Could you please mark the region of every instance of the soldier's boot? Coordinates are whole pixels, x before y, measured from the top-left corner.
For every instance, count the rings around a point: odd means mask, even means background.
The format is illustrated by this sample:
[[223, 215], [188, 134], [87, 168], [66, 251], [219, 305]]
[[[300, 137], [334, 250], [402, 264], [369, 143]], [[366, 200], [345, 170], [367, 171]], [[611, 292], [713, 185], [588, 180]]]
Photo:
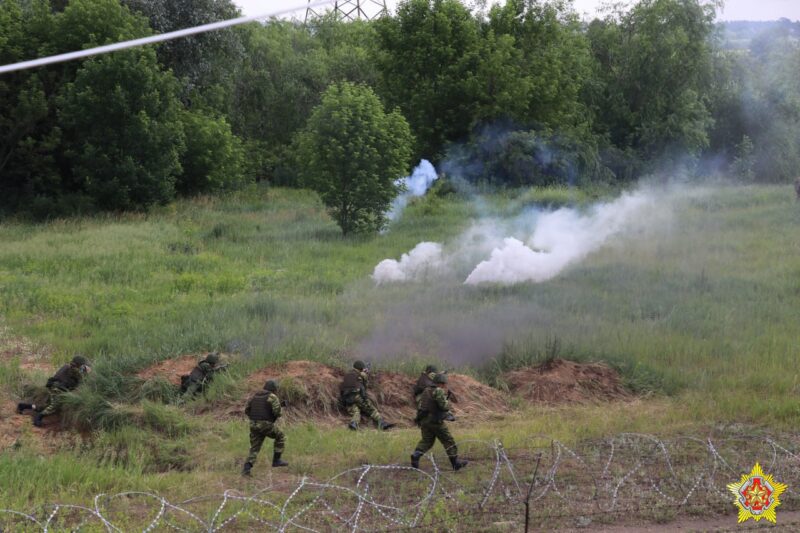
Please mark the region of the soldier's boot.
[[378, 423], [378, 427], [380, 430], [384, 430], [384, 431], [392, 428], [396, 426], [396, 424], [392, 423], [388, 423], [384, 421], [381, 419]]
[[412, 467], [417, 469], [419, 468], [419, 464], [420, 458], [424, 455], [423, 452], [419, 451], [420, 450], [415, 450], [411, 456], [411, 465]]
[[454, 456], [449, 458], [454, 471], [457, 471], [464, 467], [468, 464], [468, 461], [464, 460], [459, 460], [458, 456]]
[[287, 462], [281, 460], [281, 458], [282, 452], [274, 452], [273, 456], [272, 465], [274, 467], [282, 467], [289, 466]]
[[17, 408], [16, 410], [17, 414], [22, 414], [25, 410], [34, 408], [33, 407], [33, 405], [29, 403], [18, 403]]
[[242, 471], [242, 475], [248, 477], [252, 476], [251, 475], [251, 471], [253, 464], [249, 461], [244, 463]]
[[351, 421], [348, 426], [348, 430], [349, 429], [353, 431], [357, 431], [358, 429], [358, 423], [354, 421]]
[[33, 418], [33, 425], [37, 427], [42, 427], [43, 423], [43, 415], [40, 413], [36, 413]]

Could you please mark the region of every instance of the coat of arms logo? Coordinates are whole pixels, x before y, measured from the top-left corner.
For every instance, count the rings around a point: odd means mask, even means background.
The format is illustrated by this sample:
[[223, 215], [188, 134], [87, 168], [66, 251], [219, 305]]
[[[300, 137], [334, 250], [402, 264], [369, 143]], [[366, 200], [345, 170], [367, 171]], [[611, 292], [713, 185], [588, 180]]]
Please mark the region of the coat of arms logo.
[[737, 483], [728, 484], [728, 488], [735, 496], [734, 504], [739, 508], [738, 522], [742, 523], [751, 518], [757, 522], [763, 519], [776, 524], [776, 509], [781, 503], [779, 499], [780, 495], [787, 489], [787, 485], [775, 481], [772, 475], [764, 474], [760, 465], [756, 463], [751, 472], [742, 476], [741, 480]]

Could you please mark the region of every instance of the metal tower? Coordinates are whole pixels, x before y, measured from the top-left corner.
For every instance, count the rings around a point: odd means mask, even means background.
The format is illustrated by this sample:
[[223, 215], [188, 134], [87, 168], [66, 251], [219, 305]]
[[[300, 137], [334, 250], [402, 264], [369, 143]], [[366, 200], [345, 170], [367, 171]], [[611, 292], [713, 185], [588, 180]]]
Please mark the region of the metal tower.
[[[388, 13], [386, 0], [336, 0], [333, 9], [334, 13], [343, 20], [347, 21], [362, 20], [372, 20]], [[309, 18], [322, 15], [310, 7], [306, 9], [305, 22], [308, 22]], [[310, 5], [313, 0], [308, 0]]]

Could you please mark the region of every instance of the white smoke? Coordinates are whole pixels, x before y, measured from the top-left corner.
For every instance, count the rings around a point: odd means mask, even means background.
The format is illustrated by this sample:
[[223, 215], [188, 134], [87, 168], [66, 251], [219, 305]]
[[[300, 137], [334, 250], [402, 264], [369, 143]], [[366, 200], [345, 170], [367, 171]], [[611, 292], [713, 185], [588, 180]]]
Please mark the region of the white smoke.
[[539, 216], [534, 231], [527, 244], [515, 238], [505, 238], [502, 246], [493, 250], [489, 259], [478, 264], [465, 281], [466, 284], [494, 283], [511, 284], [523, 282], [543, 282], [555, 277], [568, 266], [581, 260], [601, 247], [608, 239], [624, 230], [636, 217], [644, 214], [646, 209], [653, 206], [653, 199], [642, 193], [624, 194], [615, 201], [597, 206], [585, 214], [571, 208], [564, 208]]
[[408, 253], [402, 255], [400, 261], [385, 259], [376, 266], [371, 278], [378, 284], [394, 282], [401, 282], [420, 279], [442, 267], [442, 247], [439, 243], [422, 242]]
[[553, 211], [530, 210], [513, 219], [483, 219], [464, 232], [455, 242], [447, 256], [442, 255], [442, 246], [435, 243], [421, 243], [398, 261], [387, 259], [378, 264], [372, 276], [376, 283], [416, 281], [434, 269], [438, 272], [453, 271], [456, 265], [474, 265], [464, 283], [472, 285], [484, 283], [510, 284], [547, 281], [559, 275], [566, 267], [581, 261], [629, 228], [643, 226], [648, 213], [658, 205], [654, 195], [640, 191], [624, 194], [613, 201], [596, 205], [588, 209], [563, 208]]
[[388, 220], [395, 220], [399, 218], [411, 198], [424, 195], [438, 177], [435, 168], [428, 160], [422, 159], [419, 164], [413, 171], [411, 175], [397, 180], [396, 184], [405, 186], [405, 192], [396, 197], [391, 206], [387, 214]]

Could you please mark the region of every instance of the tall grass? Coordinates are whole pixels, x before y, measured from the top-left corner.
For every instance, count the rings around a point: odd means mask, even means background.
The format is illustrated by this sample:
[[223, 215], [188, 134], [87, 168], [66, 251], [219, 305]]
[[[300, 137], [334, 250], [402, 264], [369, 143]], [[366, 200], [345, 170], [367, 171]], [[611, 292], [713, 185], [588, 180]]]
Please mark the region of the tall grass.
[[[374, 288], [368, 277], [380, 259], [400, 256], [421, 241], [450, 242], [477, 218], [475, 206], [462, 196], [437, 197], [413, 202], [389, 232], [375, 237], [342, 237], [315, 196], [304, 191], [255, 188], [229, 196], [178, 202], [149, 215], [104, 216], [39, 224], [6, 223], [0, 226], [0, 313], [15, 332], [52, 346], [57, 364], [79, 351], [92, 357], [96, 369], [81, 389], [65, 397], [67, 417], [99, 431], [73, 470], [74, 449], [61, 452], [53, 461], [64, 483], [85, 484], [84, 493], [121, 486], [104, 468], [123, 468], [131, 477], [125, 488], [154, 483], [153, 471], [197, 479], [205, 470], [230, 472], [247, 447], [245, 424], [195, 416], [212, 404], [245, 397], [245, 377], [266, 364], [300, 358], [339, 364], [363, 354], [363, 342], [394, 320], [404, 320], [415, 337], [413, 347], [378, 361], [382, 368], [415, 371], [428, 362], [453, 365], [443, 359], [443, 333], [485, 324], [507, 327], [497, 351], [479, 359], [460, 359], [455, 365], [497, 385], [504, 371], [558, 356], [584, 361], [605, 361], [619, 369], [630, 388], [674, 397], [655, 400], [664, 416], [654, 417], [648, 407], [623, 407], [631, 429], [664, 431], [694, 424], [746, 423], [778, 430], [793, 428], [800, 413], [797, 303], [800, 287], [800, 213], [787, 186], [723, 188], [679, 201], [669, 225], [649, 234], [620, 239], [548, 283], [464, 288], [459, 280]], [[211, 386], [205, 397], [176, 408], [174, 390], [162, 381], [143, 382], [134, 376], [139, 369], [167, 357], [210, 350], [236, 353], [237, 363]], [[299, 472], [312, 470], [342, 454], [339, 450], [363, 446], [372, 461], [403, 456], [416, 438], [413, 431], [387, 437], [387, 449], [339, 430], [331, 435], [313, 427], [294, 427], [288, 434]], [[548, 411], [470, 430], [470, 434], [522, 441], [525, 432], [551, 430], [575, 436], [625, 428], [625, 420], [604, 420], [588, 407], [555, 423]], [[39, 501], [32, 484], [45, 470], [35, 457], [1, 452], [0, 490], [16, 479], [25, 488], [13, 501]], [[567, 190], [547, 190], [489, 197], [489, 208], [500, 214], [533, 203], [584, 205], [588, 194]], [[0, 386], [17, 394], [22, 375], [17, 363], [0, 363]], [[53, 481], [42, 481], [43, 491], [65, 494]], [[224, 457], [224, 469], [205, 456]]]

